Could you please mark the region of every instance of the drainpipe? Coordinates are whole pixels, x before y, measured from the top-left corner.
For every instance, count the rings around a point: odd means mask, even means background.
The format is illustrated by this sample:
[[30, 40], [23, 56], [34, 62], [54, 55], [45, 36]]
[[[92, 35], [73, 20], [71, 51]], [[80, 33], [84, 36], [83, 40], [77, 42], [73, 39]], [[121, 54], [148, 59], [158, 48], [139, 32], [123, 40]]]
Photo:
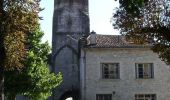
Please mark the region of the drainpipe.
[[82, 47], [81, 51], [80, 62], [80, 87], [81, 93], [80, 91], [81, 95], [81, 100], [86, 100], [85, 97], [85, 77], [86, 69], [85, 71], [86, 63], [86, 52]]
[[83, 36], [83, 37], [79, 39], [79, 68], [80, 76], [79, 74], [80, 78], [80, 94], [81, 98], [80, 96], [81, 100], [86, 100], [85, 97], [85, 72], [86, 70], [85, 69], [86, 65], [85, 67], [86, 63], [86, 52], [85, 47], [87, 44], [87, 36]]

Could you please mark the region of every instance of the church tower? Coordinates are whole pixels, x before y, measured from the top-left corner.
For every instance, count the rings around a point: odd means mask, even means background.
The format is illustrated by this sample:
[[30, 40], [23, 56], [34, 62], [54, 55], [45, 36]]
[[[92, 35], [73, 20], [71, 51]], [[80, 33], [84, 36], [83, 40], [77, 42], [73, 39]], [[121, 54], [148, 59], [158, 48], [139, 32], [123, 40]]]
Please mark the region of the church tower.
[[89, 26], [88, 5], [88, 0], [54, 0], [54, 4], [53, 25], [52, 46], [52, 70], [56, 73], [61, 72], [63, 77], [63, 81], [61, 85], [55, 89], [53, 90], [53, 94], [51, 98], [51, 100], [64, 100], [68, 97], [72, 97], [73, 99], [74, 100], [80, 100], [80, 82], [79, 53], [79, 45], [78, 41], [82, 36], [90, 34], [89, 33]]

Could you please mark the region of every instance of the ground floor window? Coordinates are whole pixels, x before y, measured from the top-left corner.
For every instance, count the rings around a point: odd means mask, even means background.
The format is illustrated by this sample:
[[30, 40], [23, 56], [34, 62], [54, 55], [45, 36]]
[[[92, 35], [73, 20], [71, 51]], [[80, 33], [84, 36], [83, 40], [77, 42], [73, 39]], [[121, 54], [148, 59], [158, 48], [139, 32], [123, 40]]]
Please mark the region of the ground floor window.
[[96, 94], [96, 100], [112, 100], [112, 94]]
[[135, 100], [156, 100], [156, 94], [135, 94]]

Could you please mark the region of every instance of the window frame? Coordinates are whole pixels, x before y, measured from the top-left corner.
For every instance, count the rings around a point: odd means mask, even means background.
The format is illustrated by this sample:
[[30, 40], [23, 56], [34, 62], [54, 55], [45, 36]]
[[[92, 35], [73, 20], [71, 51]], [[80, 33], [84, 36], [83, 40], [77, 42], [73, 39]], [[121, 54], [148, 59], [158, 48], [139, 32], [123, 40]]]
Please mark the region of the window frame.
[[[111, 100], [112, 100], [112, 94], [96, 94], [96, 100], [105, 100], [107, 98], [107, 100], [108, 100], [108, 98]], [[106, 95], [107, 97], [105, 97]], [[101, 97], [103, 98], [100, 98]]]
[[[153, 63], [135, 63], [135, 72], [136, 72], [136, 79], [153, 79], [154, 78], [154, 66]], [[148, 65], [147, 67], [146, 65]], [[139, 69], [141, 69], [139, 70]], [[141, 66], [142, 65], [142, 66]], [[141, 68], [140, 68], [141, 67]], [[140, 71], [141, 70], [141, 71]]]
[[[102, 63], [100, 64], [101, 68], [101, 79], [120, 79], [120, 64], [118, 63]], [[109, 66], [108, 67], [108, 72], [105, 71], [106, 69], [105, 70], [103, 65], [105, 64], [109, 64], [106, 66], [105, 67]], [[106, 78], [106, 74], [104, 73], [108, 73], [108, 75]], [[112, 69], [114, 70], [109, 70]], [[114, 67], [113, 68], [113, 66], [114, 66]]]
[[[134, 100], [148, 100], [149, 99], [153, 100], [157, 100], [157, 95], [155, 94], [135, 94], [134, 96]], [[148, 97], [149, 97], [149, 98], [148, 99]], [[150, 97], [151, 97], [152, 98], [150, 98]]]

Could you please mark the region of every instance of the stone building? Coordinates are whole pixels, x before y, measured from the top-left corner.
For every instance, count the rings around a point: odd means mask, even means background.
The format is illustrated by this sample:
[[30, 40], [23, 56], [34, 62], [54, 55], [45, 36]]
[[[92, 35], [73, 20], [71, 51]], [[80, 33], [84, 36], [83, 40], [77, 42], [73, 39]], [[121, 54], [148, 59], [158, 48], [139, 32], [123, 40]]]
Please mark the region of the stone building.
[[91, 34], [87, 39], [87, 45], [81, 49], [80, 69], [81, 67], [81, 96], [82, 96], [81, 100], [170, 100], [170, 67], [168, 66], [157, 57], [159, 56], [150, 49], [151, 45], [137, 45], [127, 41], [124, 36], [114, 35], [103, 35]]
[[52, 69], [55, 73], [62, 72], [63, 80], [61, 86], [56, 89], [53, 90], [53, 94], [50, 100], [64, 100], [68, 97], [72, 97], [76, 100], [80, 100], [80, 84], [79, 57], [79, 38], [83, 36], [85, 36], [89, 34], [89, 25], [88, 6], [88, 0], [54, 0], [54, 6], [53, 25], [52, 45]]
[[55, 73], [62, 72], [63, 78], [63, 82], [60, 86], [53, 90], [53, 94], [48, 100], [65, 100], [66, 98], [71, 97], [75, 100], [170, 100], [170, 68], [163, 62], [159, 59], [157, 54], [153, 53], [150, 49], [151, 45], [137, 45], [127, 41], [124, 37], [120, 36], [108, 35], [104, 35], [90, 34], [89, 29], [88, 2], [88, 0], [54, 0], [53, 32], [52, 41], [52, 66], [51, 68]]

